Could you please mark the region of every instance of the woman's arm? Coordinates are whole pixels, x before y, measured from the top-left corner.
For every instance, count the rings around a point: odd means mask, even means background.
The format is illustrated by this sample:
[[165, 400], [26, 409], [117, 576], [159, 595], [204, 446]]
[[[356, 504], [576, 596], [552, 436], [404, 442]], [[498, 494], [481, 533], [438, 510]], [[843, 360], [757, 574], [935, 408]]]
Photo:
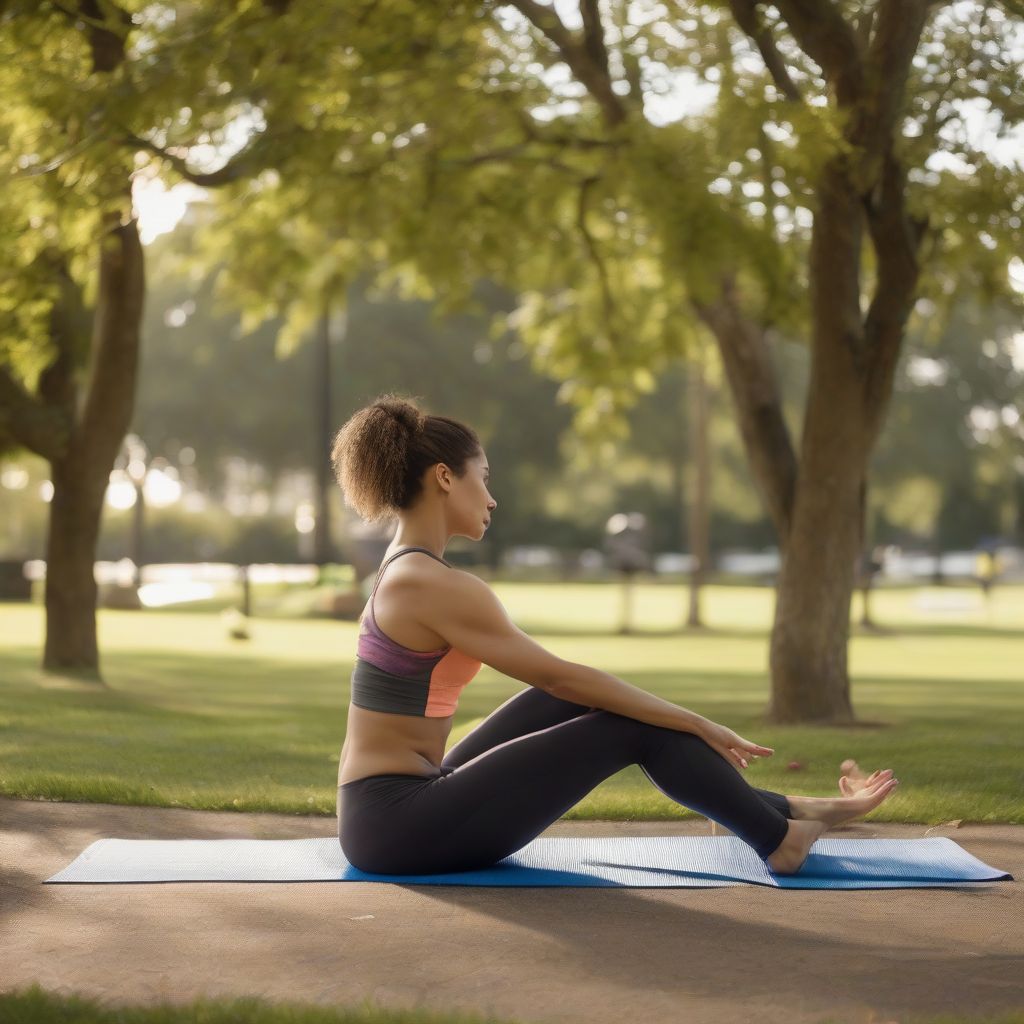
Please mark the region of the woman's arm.
[[439, 569], [429, 581], [408, 581], [411, 590], [409, 605], [422, 610], [417, 617], [422, 624], [440, 635], [455, 648], [509, 676], [544, 690], [555, 696], [581, 705], [605, 710], [651, 724], [701, 735], [705, 727], [713, 724], [698, 714], [639, 688], [608, 672], [563, 659], [548, 651], [515, 625], [490, 587], [480, 578], [461, 570]]

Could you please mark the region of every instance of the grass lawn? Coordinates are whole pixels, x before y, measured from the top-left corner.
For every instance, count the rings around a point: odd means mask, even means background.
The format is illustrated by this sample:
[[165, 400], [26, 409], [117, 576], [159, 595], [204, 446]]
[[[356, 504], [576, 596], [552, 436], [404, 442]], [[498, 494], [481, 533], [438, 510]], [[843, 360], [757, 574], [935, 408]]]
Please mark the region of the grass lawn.
[[[917, 587], [882, 589], [872, 596], [872, 615], [889, 633], [854, 634], [850, 648], [853, 704], [862, 724], [844, 729], [764, 725], [759, 718], [768, 701], [767, 644], [775, 592], [768, 587], [710, 586], [704, 592], [705, 632], [678, 633], [687, 598], [684, 587], [661, 580], [637, 585], [632, 608], [642, 633], [615, 636], [621, 597], [618, 585], [602, 583], [540, 584], [496, 581], [494, 588], [516, 622], [550, 650], [570, 660], [592, 664], [735, 729], [749, 739], [775, 748], [775, 756], [754, 762], [744, 775], [752, 784], [787, 794], [835, 794], [839, 763], [851, 755], [867, 770], [892, 766], [902, 784], [869, 820], [938, 823], [950, 820], [1024, 823], [1024, 586], [997, 586], [987, 606], [977, 588]], [[249, 641], [230, 640], [219, 616], [202, 610], [99, 611], [100, 658], [108, 689], [95, 689], [39, 671], [45, 618], [39, 603], [0, 605], [0, 793], [9, 797], [334, 815], [337, 761], [344, 734], [357, 624], [326, 619], [254, 618]], [[565, 817], [573, 819], [670, 819], [696, 817], [655, 790], [635, 765], [605, 781]], [[524, 685], [485, 667], [462, 696], [449, 745]]]
[[[356, 1007], [329, 1007], [298, 1003], [270, 1003], [257, 998], [225, 999], [200, 999], [187, 1004], [152, 1006], [111, 1006], [85, 997], [46, 992], [37, 984], [25, 990], [0, 994], [0, 1018], [7, 1024], [237, 1024], [240, 1020], [250, 1024], [515, 1024], [512, 1019], [480, 1016], [470, 1013], [417, 1010], [391, 1010], [375, 1006], [369, 998]], [[901, 1015], [898, 1024], [1024, 1024], [1024, 1010], [988, 1016], [943, 1015], [936, 1017]], [[834, 1018], [825, 1017], [818, 1024], [833, 1024]], [[896, 1019], [887, 1015], [885, 1021], [895, 1024]]]
[[[189, 1004], [153, 1006], [110, 1006], [94, 999], [45, 991], [38, 984], [21, 991], [0, 994], [0, 1018], [7, 1024], [238, 1024], [243, 1021], [247, 1024], [515, 1024], [510, 1020], [449, 1011], [391, 1010], [376, 1006], [368, 999], [353, 1007], [331, 1007], [297, 1003], [271, 1002], [257, 998], [221, 999], [199, 999]], [[1007, 1018], [1006, 1024], [1019, 1024]]]

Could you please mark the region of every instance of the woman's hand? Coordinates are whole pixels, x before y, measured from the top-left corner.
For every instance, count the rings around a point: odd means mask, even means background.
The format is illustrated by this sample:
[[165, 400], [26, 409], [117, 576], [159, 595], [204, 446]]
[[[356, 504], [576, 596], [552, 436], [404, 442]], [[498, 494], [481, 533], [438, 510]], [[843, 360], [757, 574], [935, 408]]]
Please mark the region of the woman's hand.
[[748, 757], [771, 756], [775, 749], [762, 746], [745, 739], [729, 728], [707, 720], [707, 723], [702, 725], [698, 735], [737, 769], [748, 767]]

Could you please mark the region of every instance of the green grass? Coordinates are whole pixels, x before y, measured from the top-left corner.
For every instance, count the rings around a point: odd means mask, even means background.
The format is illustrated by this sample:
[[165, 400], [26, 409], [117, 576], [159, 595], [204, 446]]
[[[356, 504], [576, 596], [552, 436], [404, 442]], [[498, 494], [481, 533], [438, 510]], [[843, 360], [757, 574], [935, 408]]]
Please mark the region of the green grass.
[[[240, 1020], [250, 1024], [500, 1024], [499, 1019], [467, 1013], [421, 1010], [390, 1010], [376, 1006], [367, 998], [355, 1007], [326, 1007], [296, 1002], [270, 1002], [257, 998], [202, 998], [184, 1004], [136, 1005], [112, 1005], [81, 996], [50, 993], [35, 984], [26, 989], [0, 994], [0, 1018], [7, 1024], [237, 1024]], [[1011, 1011], [989, 1016], [943, 1015], [936, 1017], [885, 1014], [878, 1020], [891, 1024], [990, 1024], [1024, 1024], [1024, 1011]], [[817, 1024], [844, 1024], [840, 1018], [827, 1017]], [[514, 1024], [507, 1017], [504, 1024]]]
[[[621, 594], [616, 584], [493, 584], [516, 623], [559, 656], [600, 667], [776, 749], [775, 756], [754, 762], [743, 776], [754, 785], [789, 794], [824, 795], [836, 792], [839, 762], [852, 755], [868, 770], [891, 766], [902, 781], [898, 791], [872, 814], [871, 820], [936, 824], [947, 820], [1024, 823], [1024, 761], [1024, 587], [997, 587], [988, 607], [976, 588], [890, 588], [874, 594], [872, 614], [891, 633], [854, 635], [850, 648], [853, 704], [861, 724], [851, 728], [766, 725], [760, 717], [768, 699], [767, 647], [774, 593], [766, 587], [710, 586], [702, 603], [709, 631], [683, 635], [675, 629], [685, 613], [685, 589], [661, 581], [637, 586], [632, 608], [643, 634], [615, 636]], [[357, 624], [323, 619], [255, 618], [249, 642], [230, 640], [218, 615], [166, 610], [99, 611], [99, 640], [107, 689], [95, 689], [39, 670], [44, 622], [39, 604], [0, 604], [0, 794], [11, 797], [230, 810], [335, 815], [337, 757], [343, 740]], [[697, 817], [653, 788], [636, 765], [606, 780], [565, 816], [570, 819], [666, 820]], [[462, 695], [449, 746], [524, 685], [485, 667]], [[941, 599], [977, 604], [945, 611], [921, 605]]]
[[[0, 1019], [6, 1024], [237, 1024], [241, 1022], [248, 1024], [501, 1024], [501, 1019], [468, 1013], [419, 1009], [391, 1010], [376, 1005], [368, 998], [353, 1007], [331, 1007], [295, 1002], [271, 1002], [255, 997], [235, 998], [201, 998], [185, 1004], [135, 1005], [114, 1005], [77, 995], [66, 995], [46, 991], [36, 983], [26, 989], [0, 994]], [[514, 1024], [507, 1017], [503, 1024]]]

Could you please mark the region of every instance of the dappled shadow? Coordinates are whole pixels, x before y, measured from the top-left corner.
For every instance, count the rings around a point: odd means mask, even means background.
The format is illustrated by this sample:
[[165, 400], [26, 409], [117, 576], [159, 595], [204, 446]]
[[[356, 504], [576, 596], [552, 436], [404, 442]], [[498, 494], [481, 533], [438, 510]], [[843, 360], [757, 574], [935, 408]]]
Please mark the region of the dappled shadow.
[[[148, 967], [173, 980], [176, 996], [214, 989], [340, 1002], [385, 990], [391, 997], [463, 1003], [486, 992], [488, 1007], [542, 1020], [528, 1005], [541, 1005], [554, 986], [591, 1019], [608, 1019], [608, 1001], [628, 996], [639, 1020], [695, 999], [748, 1007], [771, 993], [772, 1004], [799, 1007], [805, 1021], [871, 1004], [890, 1013], [997, 1012], [1017, 1004], [1024, 939], [1017, 924], [1022, 904], [1021, 882], [996, 882], [970, 889], [788, 890], [745, 885], [710, 889], [496, 888], [356, 882], [193, 883], [40, 885], [98, 838], [304, 838], [335, 835], [333, 820], [90, 805], [37, 804], [0, 800], [0, 816], [14, 838], [4, 855], [3, 919], [10, 984], [46, 961], [62, 986], [104, 982], [129, 996], [151, 983]], [[971, 853], [1019, 878], [1024, 862], [1024, 829], [978, 827], [956, 838]], [[607, 823], [560, 823], [544, 834], [624, 834]], [[637, 823], [630, 834], [696, 834], [696, 827], [675, 823], [647, 827]], [[875, 832], [896, 836], [923, 834], [925, 827], [872, 824]], [[396, 974], [394, 963], [411, 965]]]

